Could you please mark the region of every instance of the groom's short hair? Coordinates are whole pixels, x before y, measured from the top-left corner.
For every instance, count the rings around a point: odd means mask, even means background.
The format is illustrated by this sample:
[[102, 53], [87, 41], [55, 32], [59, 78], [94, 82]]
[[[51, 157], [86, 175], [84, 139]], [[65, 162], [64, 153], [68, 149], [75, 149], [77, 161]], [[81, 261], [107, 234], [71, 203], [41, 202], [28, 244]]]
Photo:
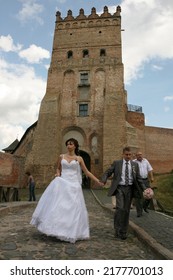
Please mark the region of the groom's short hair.
[[129, 146], [127, 146], [123, 148], [123, 153], [127, 152], [131, 152], [131, 150]]

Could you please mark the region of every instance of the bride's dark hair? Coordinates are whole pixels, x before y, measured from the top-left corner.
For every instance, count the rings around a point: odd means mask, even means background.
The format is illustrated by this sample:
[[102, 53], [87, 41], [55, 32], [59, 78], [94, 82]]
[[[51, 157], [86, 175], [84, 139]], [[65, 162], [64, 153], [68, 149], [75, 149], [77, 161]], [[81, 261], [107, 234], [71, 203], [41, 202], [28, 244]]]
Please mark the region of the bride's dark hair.
[[79, 155], [79, 144], [77, 140], [73, 138], [68, 139], [65, 143], [66, 147], [68, 143], [71, 142], [74, 144], [75, 148], [75, 154], [78, 155]]

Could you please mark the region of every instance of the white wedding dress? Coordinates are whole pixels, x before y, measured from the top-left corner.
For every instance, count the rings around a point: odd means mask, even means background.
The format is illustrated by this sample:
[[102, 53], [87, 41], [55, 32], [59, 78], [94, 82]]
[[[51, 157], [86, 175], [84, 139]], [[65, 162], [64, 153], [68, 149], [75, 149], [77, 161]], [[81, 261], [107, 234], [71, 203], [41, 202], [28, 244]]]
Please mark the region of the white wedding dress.
[[34, 212], [30, 223], [35, 226], [36, 226], [39, 231], [49, 236], [53, 236], [63, 241], [74, 243], [78, 240], [83, 240], [89, 238], [89, 226], [88, 215], [84, 199], [81, 185], [82, 181], [81, 176], [81, 170], [79, 162], [77, 160], [73, 160], [70, 162], [63, 158], [61, 161], [62, 168], [62, 172], [61, 177], [56, 177], [48, 186], [41, 197], [36, 208]]

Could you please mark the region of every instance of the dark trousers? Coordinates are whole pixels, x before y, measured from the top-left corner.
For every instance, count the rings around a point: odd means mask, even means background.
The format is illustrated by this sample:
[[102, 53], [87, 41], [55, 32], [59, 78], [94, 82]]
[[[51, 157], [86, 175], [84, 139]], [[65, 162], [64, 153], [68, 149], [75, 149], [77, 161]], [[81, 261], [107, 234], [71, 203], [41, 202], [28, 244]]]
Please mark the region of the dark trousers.
[[35, 201], [36, 200], [35, 193], [35, 185], [36, 184], [32, 183], [29, 185], [29, 201], [33, 201], [31, 200]]
[[[142, 198], [138, 197], [140, 198], [135, 198], [135, 203], [137, 215], [142, 215], [143, 209], [143, 208], [145, 209], [149, 206], [150, 200], [143, 199], [143, 196]], [[143, 183], [144, 183], [146, 188], [149, 188], [150, 186], [150, 184], [148, 178], [147, 179], [143, 179]]]
[[143, 211], [143, 198], [142, 198], [138, 197], [140, 198], [135, 198], [135, 203], [137, 215], [141, 216]]
[[129, 221], [129, 217], [130, 209], [132, 198], [132, 186], [120, 186], [120, 184], [117, 188], [115, 195], [116, 197], [116, 208], [114, 218], [114, 227], [116, 231], [117, 234], [126, 234], [128, 229]]
[[147, 209], [149, 207], [151, 200], [151, 199], [146, 200], [148, 199], [144, 199], [143, 204], [143, 209]]

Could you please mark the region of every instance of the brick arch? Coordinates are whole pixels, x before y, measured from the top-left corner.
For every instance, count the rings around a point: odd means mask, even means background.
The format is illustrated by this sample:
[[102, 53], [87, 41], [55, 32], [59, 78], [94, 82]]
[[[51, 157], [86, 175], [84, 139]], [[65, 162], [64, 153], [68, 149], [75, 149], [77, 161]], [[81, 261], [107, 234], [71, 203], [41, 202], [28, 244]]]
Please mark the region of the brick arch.
[[95, 73], [99, 72], [103, 71], [101, 72], [105, 72], [104, 68], [99, 67], [99, 69], [98, 67], [95, 71]]
[[64, 28], [64, 24], [58, 24], [57, 27], [57, 29], [63, 29]]
[[69, 29], [71, 27], [70, 23], [66, 23], [65, 26], [65, 28]]
[[71, 25], [75, 28], [78, 27], [78, 22], [75, 22]]
[[86, 145], [86, 135], [84, 131], [79, 127], [72, 127], [74, 126], [65, 128], [62, 134], [62, 152], [65, 152], [66, 150], [65, 142], [70, 138], [75, 138], [79, 143], [79, 149], [84, 150], [85, 150], [84, 148]]
[[110, 20], [106, 19], [105, 21], [104, 19], [104, 24], [108, 25], [112, 22]]
[[93, 24], [93, 21], [89, 21], [88, 24], [90, 26], [94, 25]]
[[102, 21], [101, 20], [97, 20], [96, 23], [97, 26], [102, 26]]
[[64, 73], [64, 77], [67, 77], [65, 76], [70, 75], [75, 74], [74, 70], [70, 69], [66, 70]]

